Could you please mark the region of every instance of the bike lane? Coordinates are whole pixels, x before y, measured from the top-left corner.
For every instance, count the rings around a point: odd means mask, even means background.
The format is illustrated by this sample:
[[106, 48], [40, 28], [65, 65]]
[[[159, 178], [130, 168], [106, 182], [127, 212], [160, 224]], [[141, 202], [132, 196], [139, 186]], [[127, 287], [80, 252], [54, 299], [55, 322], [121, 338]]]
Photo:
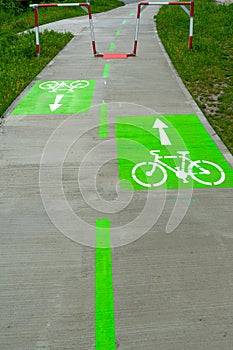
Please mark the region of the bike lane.
[[[127, 185], [121, 188], [125, 189], [133, 187], [134, 190], [159, 189], [177, 190], [183, 188], [230, 188], [232, 185], [232, 169], [216, 146], [196, 115], [184, 114], [180, 114], [163, 116], [119, 117], [116, 121], [116, 131], [118, 154], [118, 159], [122, 159], [119, 163], [119, 173], [120, 179], [128, 179]], [[137, 144], [132, 145], [132, 141], [137, 141]], [[190, 160], [190, 156], [195, 157]], [[152, 172], [149, 171], [153, 168]]]
[[[74, 39], [37, 78], [37, 82], [8, 118], [4, 127], [3, 142], [5, 153], [3, 161], [3, 181], [8, 184], [3, 193], [5, 204], [1, 204], [9, 219], [4, 216], [4, 238], [14, 268], [5, 270], [6, 290], [12, 292], [12, 298], [6, 306], [6, 312], [15, 297], [17, 308], [15, 323], [18, 328], [17, 343], [13, 338], [14, 331], [8, 330], [12, 349], [49, 347], [64, 348], [129, 349], [154, 348], [217, 349], [220, 340], [223, 349], [227, 349], [232, 337], [230, 325], [232, 298], [230, 282], [232, 278], [231, 263], [231, 226], [232, 177], [231, 168], [200, 124], [196, 115], [205, 120], [165, 59], [158, 41], [154, 40], [152, 16], [155, 10], [147, 9], [143, 15], [141, 27], [138, 57], [121, 60], [104, 60], [91, 57], [87, 30], [82, 31], [80, 37]], [[189, 150], [192, 161], [204, 159], [218, 165], [227, 177], [216, 188], [199, 188], [200, 182], [196, 181], [185, 188], [175, 175], [167, 187], [153, 191], [136, 183], [131, 175], [134, 164], [150, 161], [153, 157], [144, 158], [152, 149], [174, 156], [175, 152]], [[62, 82], [75, 85], [80, 80], [92, 82], [94, 89], [84, 94], [85, 89], [76, 89], [67, 105], [61, 106], [68, 91], [58, 90], [41, 97], [38, 93], [38, 85], [48, 81]], [[100, 46], [116, 50], [109, 44], [124, 36], [116, 45], [122, 44], [130, 29], [121, 23], [130, 19], [135, 8], [131, 5], [113, 12], [119, 22], [112, 35], [99, 42]], [[9, 272], [14, 276], [23, 270], [26, 276], [17, 280], [12, 286], [19, 285], [36, 303], [32, 305], [11, 286]], [[106, 251], [95, 249], [96, 235], [102, 235], [101, 220], [111, 232], [111, 245], [108, 236], [104, 239]], [[97, 31], [100, 38], [105, 28], [113, 28], [113, 20], [110, 14], [103, 14], [97, 21]], [[32, 313], [36, 313], [27, 330], [27, 341], [23, 335], [26, 326], [19, 321]], [[156, 119], [166, 124], [167, 128], [160, 124], [154, 127]], [[222, 144], [217, 140], [219, 147], [228, 155]], [[28, 260], [31, 264], [31, 269], [24, 265]], [[29, 98], [34, 89], [36, 98]], [[198, 138], [197, 133], [204, 135], [202, 140]], [[11, 321], [11, 313], [4, 318]], [[223, 338], [223, 329], [229, 336]], [[42, 204], [37, 190], [42, 194]], [[206, 327], [199, 325], [206, 320]], [[221, 170], [215, 167], [221, 178]], [[216, 314], [221, 322], [215, 322]], [[31, 290], [26, 284], [31, 281]], [[179, 117], [182, 122], [179, 128]]]

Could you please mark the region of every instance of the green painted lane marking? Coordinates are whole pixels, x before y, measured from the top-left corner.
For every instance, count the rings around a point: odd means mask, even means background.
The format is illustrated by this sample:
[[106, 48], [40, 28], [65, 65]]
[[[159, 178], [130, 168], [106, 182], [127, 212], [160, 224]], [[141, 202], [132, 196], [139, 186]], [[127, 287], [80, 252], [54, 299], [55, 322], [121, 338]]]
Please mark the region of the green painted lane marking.
[[118, 36], [121, 32], [121, 30], [117, 30], [116, 32], [116, 36]]
[[91, 105], [95, 84], [95, 80], [59, 80], [55, 81], [51, 81], [37, 82], [15, 108], [12, 114], [16, 115], [17, 114], [71, 114], [88, 112]]
[[[154, 190], [163, 188], [174, 190], [181, 188], [229, 188], [233, 187], [233, 171], [209, 135], [196, 115], [168, 115], [166, 116], [157, 116], [117, 117], [116, 122], [116, 131], [119, 173], [122, 189], [130, 189], [130, 183], [134, 190]], [[128, 179], [129, 185], [123, 179]]]
[[132, 16], [136, 13], [132, 12], [128, 15], [131, 16]]
[[100, 115], [99, 128], [98, 137], [101, 138], [108, 138], [108, 105], [104, 103], [100, 105]]
[[112, 42], [109, 47], [109, 51], [111, 52], [114, 51], [115, 45], [115, 44], [116, 43]]
[[107, 78], [109, 75], [110, 68], [110, 64], [108, 63], [107, 63], [104, 65], [103, 78]]
[[123, 25], [127, 23], [126, 22], [128, 21], [124, 20], [122, 22]]
[[114, 313], [114, 297], [113, 293], [112, 270], [111, 244], [110, 229], [110, 219], [100, 219], [96, 221], [96, 237], [95, 276], [95, 350], [115, 350], [116, 348]]

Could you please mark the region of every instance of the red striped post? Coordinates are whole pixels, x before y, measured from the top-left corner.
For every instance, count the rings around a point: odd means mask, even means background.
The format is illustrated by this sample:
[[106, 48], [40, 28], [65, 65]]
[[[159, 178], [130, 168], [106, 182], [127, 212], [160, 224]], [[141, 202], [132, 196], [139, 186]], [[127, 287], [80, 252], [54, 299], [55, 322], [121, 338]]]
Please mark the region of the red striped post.
[[87, 3], [82, 6], [86, 6], [88, 11], [89, 21], [90, 28], [91, 34], [92, 47], [94, 56], [96, 56], [97, 52], [96, 47], [94, 31], [93, 19], [92, 17], [91, 8], [89, 3]]
[[136, 56], [137, 46], [139, 30], [140, 20], [141, 10], [141, 6], [145, 6], [149, 5], [149, 2], [140, 2], [139, 4], [138, 2], [138, 7], [136, 21], [135, 36], [134, 40], [133, 55]]
[[195, 1], [191, 0], [190, 11], [190, 22], [189, 37], [189, 47], [190, 51], [192, 48], [193, 36], [193, 32], [194, 16], [194, 2]]
[[36, 41], [36, 54], [39, 59], [40, 56], [40, 48], [39, 31], [39, 26], [38, 11], [38, 7], [34, 7], [34, 11], [35, 25]]

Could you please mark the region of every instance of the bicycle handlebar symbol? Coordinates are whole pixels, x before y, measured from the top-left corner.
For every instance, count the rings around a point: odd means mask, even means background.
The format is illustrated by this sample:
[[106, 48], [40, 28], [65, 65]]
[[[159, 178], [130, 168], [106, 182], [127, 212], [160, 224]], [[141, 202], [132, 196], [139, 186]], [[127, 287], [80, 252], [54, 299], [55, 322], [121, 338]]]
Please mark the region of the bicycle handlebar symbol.
[[[180, 179], [185, 183], [189, 183], [188, 178], [189, 176], [194, 180], [201, 184], [209, 186], [216, 186], [222, 183], [225, 179], [225, 174], [220, 166], [212, 162], [204, 160], [200, 160], [192, 161], [187, 155], [191, 152], [187, 151], [177, 151], [178, 155], [174, 156], [161, 156], [158, 154], [161, 150], [150, 150], [150, 155], [154, 156], [154, 161], [144, 162], [139, 163], [134, 166], [132, 170], [132, 179], [139, 184], [144, 187], [156, 187], [160, 186], [166, 182], [168, 176], [166, 168], [172, 172], [175, 173], [176, 177]], [[147, 177], [151, 177], [153, 174], [154, 183], [150, 184], [140, 180], [138, 172], [139, 169], [143, 170], [143, 169], [150, 169], [143, 172]], [[173, 167], [160, 160], [163, 159], [178, 159], [181, 158], [181, 162], [180, 166]], [[217, 177], [214, 182], [212, 179], [213, 175]], [[210, 167], [211, 170], [205, 169]], [[211, 182], [209, 177], [211, 175]]]
[[87, 87], [91, 84], [88, 81], [84, 80], [77, 80], [70, 83], [66, 83], [65, 81], [46, 81], [40, 84], [39, 87], [41, 89], [48, 90], [48, 92], [53, 93], [60, 91], [64, 91], [68, 92], [73, 93], [75, 89], [82, 89]]

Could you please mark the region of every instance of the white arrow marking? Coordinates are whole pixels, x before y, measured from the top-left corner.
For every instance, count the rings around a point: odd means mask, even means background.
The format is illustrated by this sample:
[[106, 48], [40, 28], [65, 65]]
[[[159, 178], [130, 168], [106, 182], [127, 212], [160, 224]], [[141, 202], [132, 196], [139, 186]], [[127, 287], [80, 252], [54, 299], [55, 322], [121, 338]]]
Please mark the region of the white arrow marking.
[[171, 142], [168, 137], [164, 129], [169, 127], [160, 120], [161, 119], [156, 119], [153, 125], [153, 128], [155, 128], [159, 129], [159, 133], [160, 137], [161, 145], [171, 145]]
[[55, 111], [57, 109], [61, 106], [63, 105], [59, 103], [62, 99], [64, 96], [65, 95], [59, 94], [57, 95], [56, 96], [54, 104], [49, 104], [49, 106], [51, 110], [51, 111]]

